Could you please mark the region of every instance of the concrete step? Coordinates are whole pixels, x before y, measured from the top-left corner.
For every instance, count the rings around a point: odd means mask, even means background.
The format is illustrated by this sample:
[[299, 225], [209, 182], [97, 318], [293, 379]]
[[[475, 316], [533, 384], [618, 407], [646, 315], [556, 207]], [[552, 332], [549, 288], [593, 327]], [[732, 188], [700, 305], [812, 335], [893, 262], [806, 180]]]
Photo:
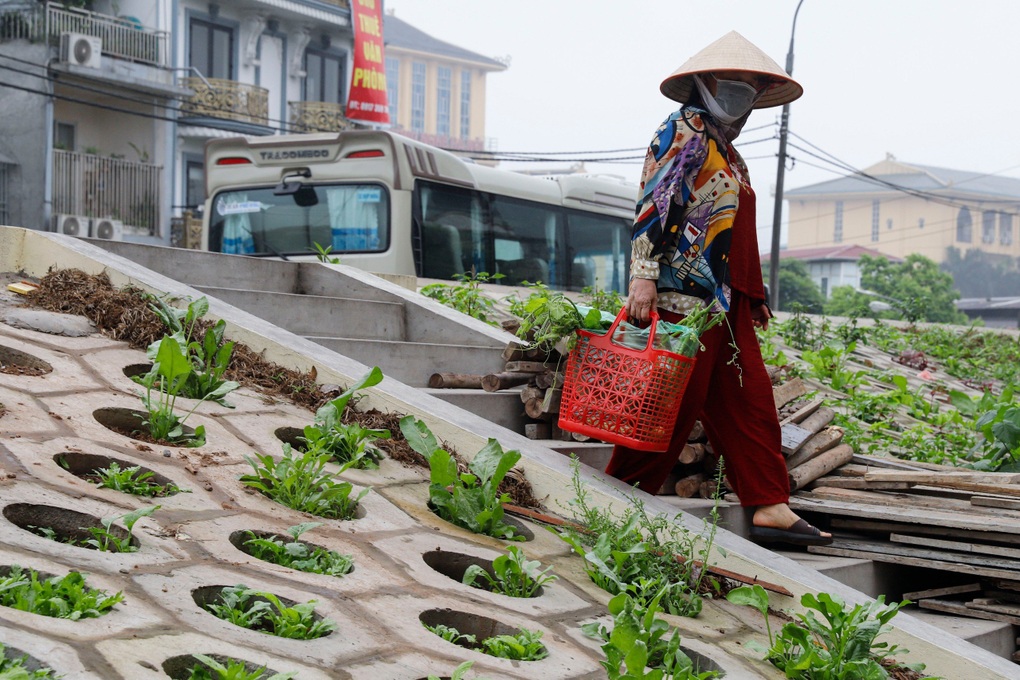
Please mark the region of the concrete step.
[[[485, 346], [421, 343], [356, 338], [305, 336], [310, 340], [341, 354], [357, 360], [369, 366], [378, 365], [385, 375], [413, 387], [427, 387], [429, 378], [433, 373], [444, 372], [484, 375], [501, 371], [506, 363], [501, 356], [501, 349]], [[474, 390], [475, 394], [482, 394], [482, 390]]]
[[327, 336], [341, 334], [345, 337], [367, 339], [386, 338], [394, 340], [406, 339], [405, 320], [405, 309], [403, 303], [374, 301], [354, 298], [344, 298], [269, 292], [202, 286], [200, 290], [296, 334], [306, 336]]
[[498, 425], [522, 434], [526, 423], [531, 421], [526, 417], [520, 397], [519, 390], [504, 390], [490, 393], [475, 389], [442, 389], [424, 388], [423, 391], [429, 394], [477, 415]]

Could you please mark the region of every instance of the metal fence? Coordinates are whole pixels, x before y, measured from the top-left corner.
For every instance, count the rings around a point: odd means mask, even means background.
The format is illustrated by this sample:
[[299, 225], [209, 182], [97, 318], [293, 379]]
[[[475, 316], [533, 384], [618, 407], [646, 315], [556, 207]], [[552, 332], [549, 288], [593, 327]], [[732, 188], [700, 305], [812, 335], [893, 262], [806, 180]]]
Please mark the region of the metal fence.
[[41, 41], [45, 35], [45, 17], [44, 8], [38, 4], [20, 3], [11, 3], [0, 6], [0, 41], [27, 40], [33, 42]]
[[59, 41], [61, 34], [68, 32], [98, 37], [102, 40], [102, 50], [104, 54], [132, 61], [158, 66], [167, 66], [167, 33], [147, 30], [135, 19], [111, 16], [73, 8], [66, 8], [52, 3], [47, 5], [48, 31], [51, 42]]
[[109, 218], [119, 220], [136, 232], [159, 236], [162, 177], [162, 167], [87, 154], [54, 150], [53, 213], [65, 213], [97, 218]]

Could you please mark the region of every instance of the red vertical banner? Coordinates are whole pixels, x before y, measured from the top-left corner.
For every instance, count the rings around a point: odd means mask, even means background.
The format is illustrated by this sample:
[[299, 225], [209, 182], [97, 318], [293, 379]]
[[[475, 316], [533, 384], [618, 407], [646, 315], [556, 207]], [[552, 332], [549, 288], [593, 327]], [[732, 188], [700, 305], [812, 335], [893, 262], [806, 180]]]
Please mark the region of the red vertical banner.
[[382, 0], [351, 0], [352, 20], [354, 27], [354, 55], [351, 82], [346, 111], [347, 118], [358, 121], [382, 124], [389, 124], [389, 113], [384, 55], [382, 9]]

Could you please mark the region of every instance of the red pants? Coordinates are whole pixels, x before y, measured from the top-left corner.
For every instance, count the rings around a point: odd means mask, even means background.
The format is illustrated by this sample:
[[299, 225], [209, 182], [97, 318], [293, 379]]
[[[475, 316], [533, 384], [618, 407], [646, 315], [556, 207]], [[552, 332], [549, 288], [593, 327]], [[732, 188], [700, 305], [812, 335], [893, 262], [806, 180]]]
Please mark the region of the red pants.
[[[763, 362], [751, 318], [750, 302], [746, 296], [734, 290], [730, 310], [727, 315], [736, 343], [740, 350], [737, 361], [742, 371], [734, 365], [727, 365], [733, 357], [730, 332], [725, 323], [717, 325], [702, 336], [703, 350], [699, 352], [682, 403], [668, 450], [662, 453], [643, 452], [617, 445], [607, 466], [606, 473], [653, 494], [657, 492], [676, 463], [696, 420], [700, 419], [715, 451], [724, 457], [727, 479], [744, 507], [787, 503], [789, 498], [788, 474], [781, 448], [781, 433], [770, 380]], [[659, 309], [660, 317], [676, 323], [681, 317]]]

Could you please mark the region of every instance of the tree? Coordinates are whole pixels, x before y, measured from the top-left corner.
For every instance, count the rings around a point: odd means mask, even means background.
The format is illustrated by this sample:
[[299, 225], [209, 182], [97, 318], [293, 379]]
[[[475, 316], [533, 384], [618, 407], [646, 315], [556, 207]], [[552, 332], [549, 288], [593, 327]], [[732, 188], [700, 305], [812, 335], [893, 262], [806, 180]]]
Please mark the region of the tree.
[[915, 253], [907, 256], [902, 263], [894, 263], [883, 257], [871, 257], [863, 254], [859, 262], [862, 288], [885, 297], [881, 300], [890, 304], [908, 320], [915, 321], [968, 324], [968, 317], [956, 308], [954, 302], [960, 298], [960, 292], [955, 290], [952, 275], [940, 270], [938, 264], [925, 256]]
[[950, 246], [947, 250], [947, 258], [940, 267], [952, 276], [956, 287], [963, 297], [977, 297], [982, 298], [1012, 296], [1020, 295], [1020, 259], [998, 254], [988, 253], [977, 248], [971, 248], [964, 254], [957, 248]]
[[838, 286], [832, 289], [829, 300], [825, 302], [824, 313], [831, 316], [885, 318], [898, 318], [898, 314], [890, 316], [873, 312], [868, 305], [874, 298], [859, 293], [851, 286]]
[[[789, 258], [780, 261], [778, 309], [782, 311], [792, 311], [794, 303], [800, 304], [804, 312], [816, 314], [821, 313], [825, 303], [825, 299], [819, 288], [810, 277], [806, 264], [802, 261]], [[763, 278], [768, 281], [769, 275], [769, 266], [766, 262], [763, 266]]]

